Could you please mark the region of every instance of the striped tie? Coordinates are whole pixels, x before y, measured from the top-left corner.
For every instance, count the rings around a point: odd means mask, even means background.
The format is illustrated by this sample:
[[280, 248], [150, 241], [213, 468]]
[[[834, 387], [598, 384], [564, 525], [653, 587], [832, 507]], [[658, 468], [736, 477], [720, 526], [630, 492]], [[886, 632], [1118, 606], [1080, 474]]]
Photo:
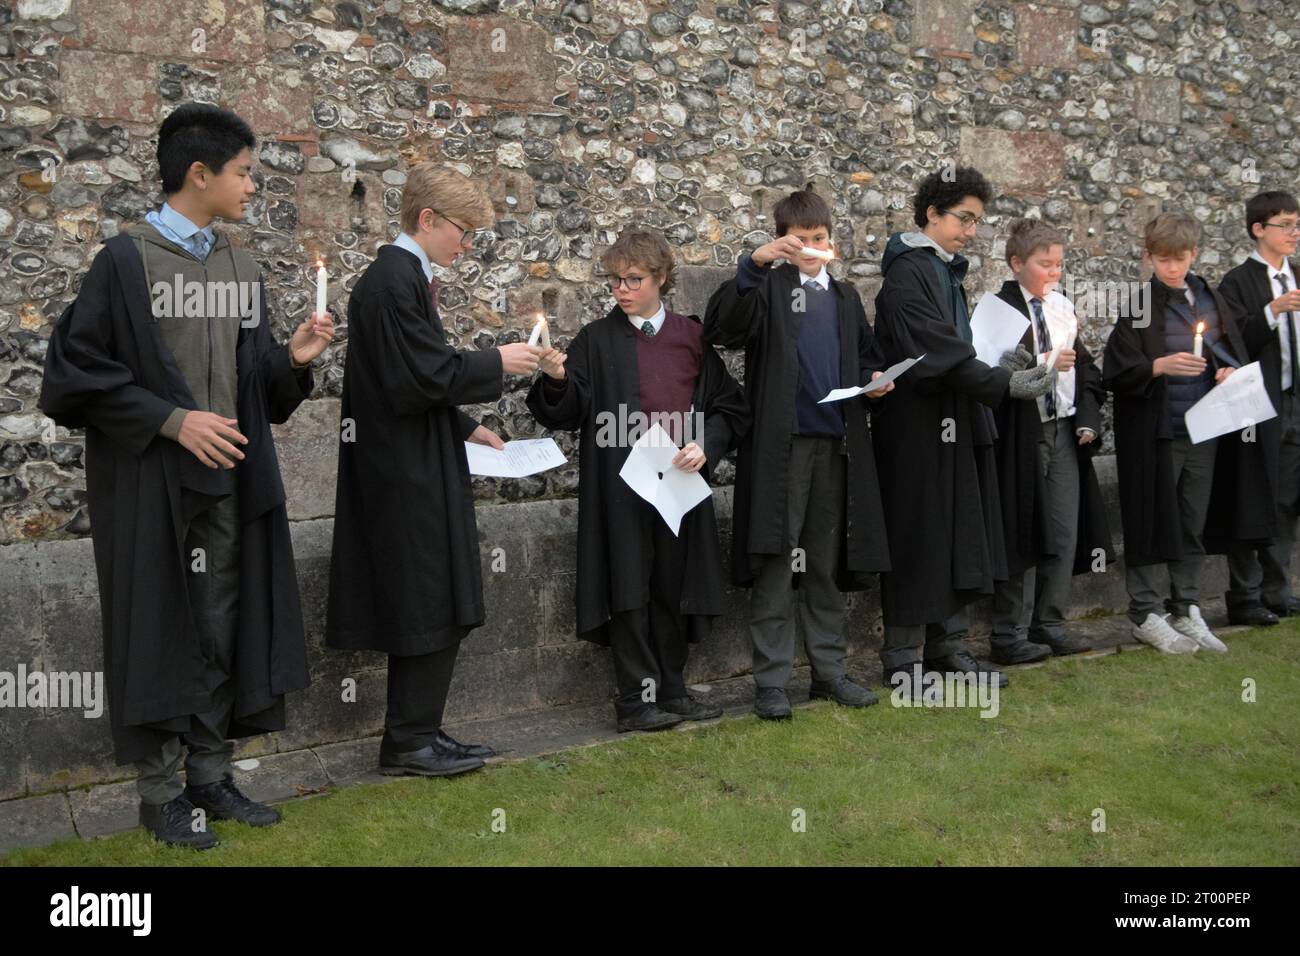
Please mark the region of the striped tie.
[[[1052, 350], [1052, 342], [1043, 311], [1041, 298], [1033, 297], [1030, 301], [1033, 311], [1036, 331], [1039, 341], [1039, 348], [1048, 352]], [[1045, 411], [1050, 419], [1056, 419], [1055, 387], [1044, 394]]]

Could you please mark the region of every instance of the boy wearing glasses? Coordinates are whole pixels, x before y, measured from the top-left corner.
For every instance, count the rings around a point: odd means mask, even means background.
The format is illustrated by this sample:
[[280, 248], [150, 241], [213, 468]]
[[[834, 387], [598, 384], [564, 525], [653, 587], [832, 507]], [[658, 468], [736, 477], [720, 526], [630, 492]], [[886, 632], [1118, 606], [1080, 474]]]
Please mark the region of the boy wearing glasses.
[[[1145, 229], [1143, 262], [1154, 272], [1138, 301], [1146, 306], [1135, 315], [1119, 316], [1106, 344], [1102, 383], [1114, 394], [1114, 430], [1132, 636], [1164, 653], [1190, 654], [1202, 649], [1223, 653], [1227, 648], [1210, 630], [1199, 609], [1199, 578], [1205, 555], [1203, 537], [1216, 471], [1218, 446], [1238, 443], [1245, 463], [1259, 442], [1230, 435], [1193, 444], [1186, 426], [1186, 411], [1239, 366], [1247, 350], [1226, 301], [1190, 270], [1196, 256], [1201, 227], [1189, 216], [1167, 212], [1150, 221]], [[1260, 499], [1236, 494], [1223, 504], [1228, 537], [1252, 541], [1261, 522], [1271, 527], [1272, 503], [1266, 494]], [[1162, 609], [1156, 566], [1167, 564], [1170, 594]], [[1196, 326], [1203, 325], [1200, 357], [1196, 355]], [[1256, 473], [1263, 468], [1256, 457]]]
[[721, 709], [691, 697], [683, 680], [689, 645], [707, 635], [712, 618], [726, 611], [726, 592], [712, 499], [706, 499], [683, 517], [678, 535], [619, 475], [642, 429], [627, 426], [644, 416], [646, 428], [658, 423], [680, 447], [672, 466], [707, 477], [749, 427], [749, 410], [742, 394], [715, 351], [705, 343], [700, 319], [668, 311], [660, 298], [674, 286], [675, 268], [669, 244], [657, 233], [634, 231], [623, 234], [601, 257], [617, 304], [604, 318], [582, 327], [565, 352], [550, 347], [541, 354], [542, 376], [532, 386], [527, 403], [539, 422], [550, 429], [580, 429], [579, 523], [577, 557], [577, 630], [580, 638], [611, 647], [617, 690], [615, 709], [619, 732], [660, 730], [685, 721], [721, 717]]
[[401, 202], [401, 235], [382, 247], [354, 287], [348, 302], [348, 343], [342, 399], [337, 489], [327, 627], [327, 645], [346, 650], [378, 650], [388, 653], [388, 693], [385, 731], [380, 748], [380, 772], [387, 775], [449, 776], [481, 767], [492, 751], [485, 746], [461, 744], [441, 731], [442, 718], [460, 640], [484, 621], [478, 537], [464, 441], [502, 447], [499, 437], [458, 409], [457, 405], [491, 401], [502, 395], [504, 375], [532, 373], [541, 350], [520, 342], [488, 350], [457, 351], [449, 344], [437, 307], [433, 262], [449, 268], [469, 246], [471, 228], [491, 226], [494, 212], [483, 188], [453, 169], [426, 163], [410, 169]]
[[[857, 290], [830, 277], [823, 258], [804, 250], [830, 251], [831, 212], [824, 199], [810, 191], [798, 191], [779, 201], [773, 211], [778, 238], [741, 257], [736, 276], [713, 293], [706, 311], [705, 336], [712, 343], [745, 350], [745, 391], [754, 412], [754, 428], [740, 448], [733, 511], [732, 581], [751, 588], [750, 615], [756, 714], [763, 719], [788, 719], [792, 712], [786, 688], [792, 673], [796, 646], [796, 596], [812, 675], [811, 696], [858, 708], [876, 703], [876, 696], [846, 676], [843, 591], [866, 589], [873, 573], [889, 568], [866, 399], [860, 397], [837, 403], [818, 404], [832, 389], [860, 386], [883, 373]], [[894, 386], [869, 395], [874, 400]]]
[[882, 491], [889, 528], [891, 571], [881, 576], [884, 635], [881, 657], [886, 679], [901, 695], [919, 697], [921, 669], [961, 675], [984, 673], [1001, 688], [1006, 676], [977, 660], [965, 646], [967, 603], [994, 591], [994, 581], [1008, 577], [993, 442], [995, 434], [991, 409], [1008, 397], [1031, 400], [1049, 391], [1053, 381], [1047, 364], [1015, 371], [986, 365], [975, 357], [964, 281], [969, 263], [960, 253], [973, 238], [992, 192], [987, 180], [974, 168], [958, 167], [927, 175], [913, 198], [913, 218], [919, 230], [891, 235], [882, 259], [883, 284], [877, 296], [875, 331], [887, 364], [918, 356], [926, 357], [898, 380], [898, 394], [875, 412], [874, 427]]
[[[1294, 258], [1300, 234], [1300, 207], [1294, 194], [1269, 190], [1253, 197], [1246, 203], [1246, 224], [1256, 250], [1241, 264], [1227, 273], [1218, 289], [1240, 325], [1251, 360], [1259, 360], [1266, 390], [1279, 416], [1258, 425], [1256, 437], [1263, 460], [1262, 474], [1268, 483], [1264, 498], [1274, 504], [1273, 543], [1237, 541], [1227, 548], [1230, 584], [1226, 597], [1231, 623], [1272, 625], [1280, 618], [1300, 613], [1300, 599], [1291, 594], [1289, 568], [1300, 501], [1300, 400], [1296, 399], [1300, 362], [1297, 358], [1297, 328], [1300, 324], [1300, 266]], [[1241, 451], [1234, 442], [1225, 442], [1220, 451], [1219, 467], [1228, 476], [1239, 473], [1233, 466]], [[1206, 530], [1207, 539], [1217, 535], [1216, 521], [1209, 521]], [[1211, 501], [1211, 514], [1215, 515], [1218, 501]]]

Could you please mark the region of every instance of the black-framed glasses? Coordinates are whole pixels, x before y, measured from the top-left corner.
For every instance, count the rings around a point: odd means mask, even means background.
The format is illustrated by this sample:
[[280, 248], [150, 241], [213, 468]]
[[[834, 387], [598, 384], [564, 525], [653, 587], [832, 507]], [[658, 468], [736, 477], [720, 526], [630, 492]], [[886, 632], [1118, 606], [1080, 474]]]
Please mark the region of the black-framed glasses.
[[629, 290], [634, 291], [639, 290], [644, 277], [636, 276], [610, 276], [608, 282], [612, 291], [617, 291], [621, 284], [626, 286]]
[[470, 245], [475, 243], [481, 237], [495, 234], [490, 230], [480, 229], [474, 230], [463, 226], [448, 217], [432, 207], [429, 207], [429, 209], [459, 230], [461, 234], [459, 238], [460, 244], [465, 245], [468, 238]]
[[983, 222], [983, 218], [975, 216], [969, 213], [958, 213], [943, 209], [942, 214], [952, 216], [958, 219], [964, 229], [968, 229], [979, 226]]
[[1286, 235], [1300, 235], [1300, 223], [1261, 223], [1264, 228], [1277, 228], [1283, 230]]

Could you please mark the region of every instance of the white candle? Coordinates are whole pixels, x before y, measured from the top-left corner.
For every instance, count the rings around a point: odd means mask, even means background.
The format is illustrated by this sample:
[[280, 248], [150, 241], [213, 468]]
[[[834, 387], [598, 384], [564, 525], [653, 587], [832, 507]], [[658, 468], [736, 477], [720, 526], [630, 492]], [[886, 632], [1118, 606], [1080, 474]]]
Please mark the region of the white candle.
[[1205, 325], [1204, 322], [1198, 322], [1196, 328], [1193, 343], [1193, 353], [1195, 357], [1202, 358], [1203, 334]]
[[536, 323], [532, 331], [528, 344], [531, 346], [536, 346], [540, 344], [542, 348], [550, 348], [551, 344], [549, 334], [549, 329], [547, 321], [541, 313], [538, 313]]
[[318, 260], [318, 267], [316, 277], [316, 306], [315, 311], [318, 316], [323, 316], [327, 310], [327, 273], [322, 260]]
[[805, 246], [801, 250], [802, 255], [814, 257], [826, 260], [830, 260], [834, 258], [834, 254], [833, 250], [820, 250]]

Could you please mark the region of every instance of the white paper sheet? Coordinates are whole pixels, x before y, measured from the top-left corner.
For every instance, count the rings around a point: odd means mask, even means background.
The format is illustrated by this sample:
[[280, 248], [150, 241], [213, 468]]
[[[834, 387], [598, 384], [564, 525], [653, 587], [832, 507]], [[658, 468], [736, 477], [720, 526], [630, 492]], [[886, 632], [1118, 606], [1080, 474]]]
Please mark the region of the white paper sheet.
[[866, 393], [880, 390], [900, 376], [926, 356], [924, 354], [918, 357], [905, 359], [886, 370], [883, 375], [864, 386], [838, 389], [833, 390], [824, 398], [817, 403], [822, 404], [841, 401]]
[[552, 438], [506, 441], [504, 449], [498, 450], [486, 445], [465, 442], [466, 453], [471, 474], [488, 477], [521, 478], [542, 472], [565, 464], [567, 460]]
[[978, 359], [986, 364], [996, 367], [1005, 352], [1015, 350], [1030, 323], [1027, 317], [992, 293], [986, 293], [980, 299], [970, 321], [974, 348]]
[[1240, 367], [1224, 381], [1213, 388], [1186, 412], [1185, 421], [1192, 443], [1196, 444], [1271, 419], [1277, 415], [1264, 387], [1260, 365], [1257, 361]]
[[682, 517], [712, 494], [708, 484], [698, 472], [686, 472], [672, 465], [672, 460], [680, 450], [663, 429], [656, 423], [633, 445], [619, 476], [641, 497], [655, 507], [674, 535], [678, 535]]

